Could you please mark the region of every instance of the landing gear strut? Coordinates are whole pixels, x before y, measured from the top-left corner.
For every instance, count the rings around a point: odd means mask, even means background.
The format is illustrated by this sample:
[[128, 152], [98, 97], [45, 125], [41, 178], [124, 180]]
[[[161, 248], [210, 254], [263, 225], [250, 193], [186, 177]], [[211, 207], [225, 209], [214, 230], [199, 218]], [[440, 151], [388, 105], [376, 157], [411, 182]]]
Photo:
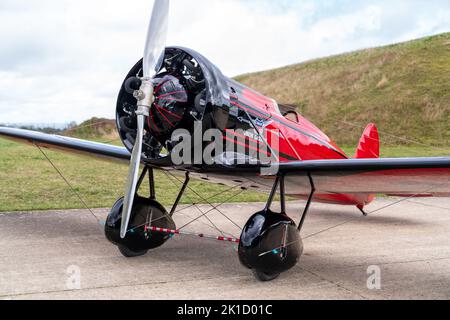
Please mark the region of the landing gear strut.
[[[297, 264], [303, 252], [303, 244], [300, 233], [309, 210], [315, 192], [315, 188], [312, 176], [308, 174], [311, 185], [311, 193], [304, 211], [301, 217], [298, 229], [293, 220], [286, 215], [285, 176], [278, 176], [275, 182], [267, 203], [264, 210], [253, 215], [247, 223], [243, 230], [239, 247], [239, 259], [244, 266], [251, 269], [257, 279], [261, 281], [271, 281], [279, 277], [280, 274], [289, 270]], [[281, 213], [275, 213], [270, 209], [278, 190], [280, 188]]]
[[150, 198], [144, 198], [136, 195], [134, 203], [127, 236], [123, 240], [120, 236], [120, 231], [124, 198], [119, 199], [113, 207], [107, 219], [105, 227], [105, 234], [107, 239], [114, 244], [118, 246], [120, 253], [127, 258], [132, 258], [145, 255], [149, 250], [157, 248], [163, 245], [166, 241], [170, 239], [170, 234], [159, 233], [150, 231], [150, 227], [155, 227], [165, 229], [176, 230], [176, 225], [172, 218], [177, 206], [185, 191], [189, 180], [189, 175], [186, 173], [186, 180], [170, 213], [156, 200], [156, 195], [153, 168], [145, 167], [140, 177], [137, 189], [138, 191], [148, 173], [149, 178]]

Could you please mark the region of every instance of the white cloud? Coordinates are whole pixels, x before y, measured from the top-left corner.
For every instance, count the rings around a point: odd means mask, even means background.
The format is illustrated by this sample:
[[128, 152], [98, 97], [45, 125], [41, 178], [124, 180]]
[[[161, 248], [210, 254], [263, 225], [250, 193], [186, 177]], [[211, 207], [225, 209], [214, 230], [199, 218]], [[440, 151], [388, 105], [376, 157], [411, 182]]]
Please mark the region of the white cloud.
[[[126, 73], [142, 54], [145, 35], [152, 4], [151, 0], [136, 0], [132, 2], [113, 0], [90, 1], [48, 0], [1, 0], [0, 8], [0, 122], [61, 122], [74, 120], [81, 121], [92, 116], [114, 117], [115, 101], [119, 87]], [[450, 5], [447, 0], [440, 1], [400, 0], [395, 2], [384, 0], [355, 1], [347, 0], [298, 1], [240, 0], [197, 0], [193, 1], [173, 0], [171, 6], [170, 28], [168, 44], [190, 47], [202, 53], [219, 66], [228, 75], [232, 75], [282, 66], [313, 58], [371, 46], [386, 44], [450, 30]]]

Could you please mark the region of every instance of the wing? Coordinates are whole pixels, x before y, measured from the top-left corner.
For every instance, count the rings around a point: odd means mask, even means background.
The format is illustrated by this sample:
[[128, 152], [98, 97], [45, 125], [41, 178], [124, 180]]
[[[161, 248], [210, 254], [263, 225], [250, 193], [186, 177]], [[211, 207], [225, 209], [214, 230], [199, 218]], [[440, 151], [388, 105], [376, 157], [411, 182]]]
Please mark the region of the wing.
[[404, 196], [450, 196], [450, 158], [410, 158], [388, 159], [353, 159], [332, 161], [315, 161], [280, 164], [280, 170], [292, 184], [298, 185], [298, 189], [310, 188], [310, 184], [301, 179], [303, 183], [299, 185], [299, 177], [304, 176], [305, 172], [311, 174], [316, 188], [320, 192], [332, 194], [382, 194]]
[[110, 161], [117, 161], [122, 162], [125, 164], [129, 162], [130, 154], [126, 148], [72, 138], [53, 135], [32, 131], [19, 129], [0, 127], [0, 136], [11, 140], [39, 146], [48, 149], [60, 150], [65, 152], [84, 155]]
[[287, 195], [308, 195], [311, 189], [309, 174], [313, 179], [317, 193], [334, 195], [338, 194], [361, 194], [365, 195], [372, 194], [380, 194], [404, 196], [450, 196], [450, 157], [442, 157], [440, 158], [409, 158], [387, 159], [352, 159], [338, 160], [304, 161], [281, 163], [272, 167], [273, 174], [264, 176], [260, 173], [268, 170], [267, 167], [256, 166], [214, 167], [207, 170], [208, 175], [213, 176], [219, 172], [221, 177], [243, 177], [263, 186], [269, 191], [273, 183], [273, 175], [278, 174], [285, 175]]

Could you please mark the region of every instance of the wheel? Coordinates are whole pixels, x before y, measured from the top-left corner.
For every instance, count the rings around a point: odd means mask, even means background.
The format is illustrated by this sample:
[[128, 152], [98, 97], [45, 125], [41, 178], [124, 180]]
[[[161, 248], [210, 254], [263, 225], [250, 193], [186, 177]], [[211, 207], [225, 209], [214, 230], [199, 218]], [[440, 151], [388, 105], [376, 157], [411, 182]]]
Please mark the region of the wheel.
[[276, 279], [281, 275], [280, 273], [272, 274], [266, 274], [266, 273], [254, 270], [253, 269], [253, 273], [256, 279], [262, 282], [267, 282], [272, 281]]
[[105, 226], [105, 236], [110, 242], [118, 247], [120, 252], [126, 257], [138, 257], [144, 255], [150, 250], [155, 249], [160, 247], [170, 239], [169, 234], [154, 232], [149, 232], [144, 226], [153, 220], [152, 226], [163, 229], [176, 230], [176, 225], [163, 206], [154, 200], [145, 199], [137, 196], [134, 203], [129, 225], [130, 231], [123, 240], [120, 233], [124, 198], [119, 199], [114, 206], [108, 216]]
[[147, 254], [148, 252], [148, 250], [139, 251], [137, 252], [133, 251], [122, 245], [118, 245], [118, 248], [120, 252], [124, 257], [129, 258], [133, 258], [143, 256]]
[[247, 268], [252, 270], [257, 279], [264, 282], [273, 280], [279, 277], [283, 273], [291, 269], [298, 263], [303, 251], [303, 244], [298, 230], [294, 222], [286, 215], [275, 213], [269, 210], [265, 210], [254, 215], [245, 226], [240, 239], [238, 254], [241, 264]]

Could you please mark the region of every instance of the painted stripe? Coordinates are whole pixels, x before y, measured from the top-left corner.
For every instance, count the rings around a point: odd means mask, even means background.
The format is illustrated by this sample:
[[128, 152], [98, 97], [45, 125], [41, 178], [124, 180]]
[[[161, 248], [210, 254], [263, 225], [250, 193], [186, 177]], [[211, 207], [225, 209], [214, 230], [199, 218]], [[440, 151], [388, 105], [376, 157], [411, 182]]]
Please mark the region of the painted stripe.
[[[283, 120], [279, 117], [273, 117], [273, 115], [263, 112], [252, 106], [243, 103], [236, 98], [231, 96], [230, 103], [235, 106], [242, 108], [248, 111], [250, 110], [258, 113], [262, 115], [267, 119], [271, 119], [290, 128], [291, 129], [296, 131], [319, 142], [322, 145], [336, 152], [342, 156], [346, 158], [347, 157], [330, 144], [322, 139], [315, 136], [302, 130]], [[259, 117], [257, 116], [253, 114], [253, 116]]]
[[[228, 141], [238, 144], [242, 146], [253, 150], [258, 152], [262, 152], [264, 150], [259, 150], [253, 146], [249, 144], [248, 145], [246, 140], [246, 144], [243, 144], [233, 139], [226, 137], [225, 139]], [[301, 160], [280, 152], [276, 150], [274, 151], [282, 158], [288, 161], [294, 161]], [[270, 153], [267, 151], [265, 152], [268, 157], [270, 157]]]
[[[286, 159], [287, 160], [295, 161], [297, 160], [301, 160], [301, 158], [299, 157], [294, 157], [294, 156], [283, 153], [279, 150], [275, 150], [281, 157]], [[250, 137], [240, 135], [239, 133], [235, 131], [231, 131], [227, 130], [226, 132], [230, 132], [236, 134], [234, 135], [243, 138], [247, 138], [252, 142], [259, 144], [260, 142]], [[294, 149], [290, 143], [290, 141], [284, 136], [283, 132], [280, 131], [280, 132], [283, 136], [284, 140], [288, 143], [291, 149], [296, 153], [295, 149]], [[266, 154], [270, 156], [269, 152]]]
[[163, 109], [164, 111], [164, 109], [155, 103], [155, 104], [157, 107], [157, 109], [156, 109], [159, 114], [167, 121], [172, 128], [175, 128], [174, 124], [159, 110]]

